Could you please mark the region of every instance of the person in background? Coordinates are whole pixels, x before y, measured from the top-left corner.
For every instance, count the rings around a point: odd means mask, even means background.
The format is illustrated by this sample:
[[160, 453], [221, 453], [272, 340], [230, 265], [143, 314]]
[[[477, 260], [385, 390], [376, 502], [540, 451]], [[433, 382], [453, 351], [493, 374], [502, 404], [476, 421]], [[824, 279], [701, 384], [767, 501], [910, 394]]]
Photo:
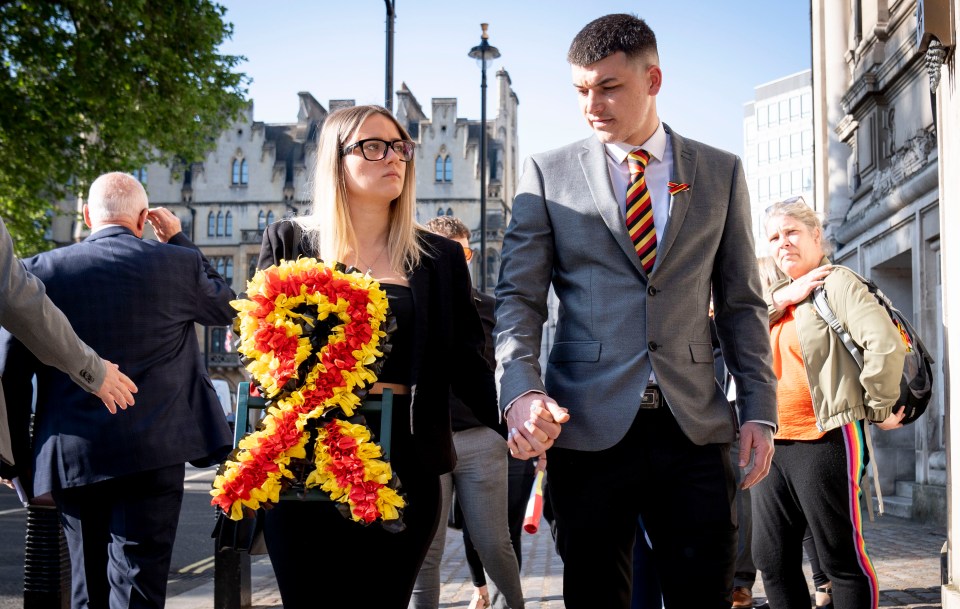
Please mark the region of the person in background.
[[[308, 215], [274, 223], [265, 230], [259, 261], [260, 269], [303, 256], [354, 266], [377, 280], [386, 294], [398, 328], [390, 337], [391, 350], [370, 392], [376, 394], [389, 387], [394, 393], [390, 464], [399, 479], [407, 504], [403, 512], [404, 531], [394, 532], [374, 523], [367, 527], [343, 517], [333, 502], [281, 501], [265, 513], [264, 535], [284, 606], [288, 609], [361, 605], [381, 609], [407, 607], [421, 565], [437, 530], [441, 512], [441, 475], [452, 470], [457, 460], [452, 441], [449, 399], [451, 388], [481, 423], [493, 429], [499, 426], [493, 371], [483, 356], [484, 335], [474, 301], [463, 249], [457, 244], [415, 225], [415, 143], [387, 109], [367, 105], [340, 109], [327, 117], [319, 136], [312, 208]], [[365, 413], [372, 430], [377, 434], [380, 420], [376, 413]]]
[[[774, 370], [778, 379], [777, 392], [780, 427], [775, 438], [776, 449], [770, 475], [752, 490], [754, 531], [753, 555], [771, 606], [780, 609], [810, 609], [810, 595], [802, 568], [802, 541], [809, 525], [821, 564], [832, 585], [834, 602], [839, 609], [877, 608], [879, 599], [878, 577], [865, 550], [859, 500], [861, 493], [860, 482], [865, 464], [864, 421], [888, 430], [901, 426], [904, 408], [896, 409], [905, 348], [887, 313], [858, 278], [843, 267], [832, 265], [825, 255], [824, 233], [815, 212], [799, 198], [770, 205], [766, 212], [765, 223], [769, 252], [787, 278], [770, 286], [768, 306]], [[863, 370], [850, 355], [839, 338], [813, 308], [812, 293], [822, 286], [837, 317], [863, 351]]]
[[[58, 368], [82, 388], [98, 397], [111, 414], [134, 404], [133, 394], [137, 391], [136, 385], [114, 364], [99, 357], [91, 348], [78, 338], [66, 317], [46, 295], [44, 286], [36, 277], [26, 271], [14, 254], [12, 240], [4, 222], [0, 218], [0, 325], [7, 335], [16, 338], [38, 359], [45, 364]], [[30, 462], [29, 445], [29, 412], [18, 404], [8, 413], [3, 391], [0, 387], [0, 477], [8, 486], [13, 487], [11, 479], [20, 477], [20, 467]], [[0, 353], [0, 361], [6, 360], [5, 353]], [[12, 438], [11, 427], [17, 432]]]
[[[454, 491], [463, 514], [463, 532], [474, 589], [471, 609], [483, 609], [491, 606], [491, 596], [487, 588], [484, 569], [488, 572], [495, 586], [493, 598], [495, 607], [524, 607], [518, 560], [511, 545], [508, 517], [508, 452], [504, 438], [499, 433], [485, 426], [461, 400], [452, 394], [450, 402], [454, 446], [458, 460], [453, 471], [442, 476], [442, 515], [449, 512]], [[436, 609], [439, 603], [440, 581], [440, 565], [446, 538], [445, 527], [439, 527], [417, 579], [411, 604], [412, 609]], [[470, 231], [462, 221], [450, 216], [438, 216], [427, 222], [426, 229], [460, 244], [468, 261], [473, 256], [469, 243]], [[484, 327], [486, 341], [484, 355], [492, 369], [495, 365], [492, 338], [495, 302], [492, 296], [473, 289], [472, 295]], [[495, 409], [497, 404], [491, 403], [488, 407]]]
[[[137, 178], [117, 171], [100, 176], [91, 184], [82, 215], [92, 233], [84, 241], [23, 260], [26, 268], [44, 283], [48, 296], [63, 311], [82, 340], [124, 369], [139, 388], [137, 406], [113, 417], [62, 372], [43, 366], [17, 341], [3, 336], [8, 347], [2, 385], [11, 403], [26, 409], [35, 395], [30, 379], [36, 373], [36, 410], [33, 435], [34, 494], [50, 493], [59, 509], [70, 554], [73, 607], [162, 607], [184, 491], [185, 462], [209, 467], [226, 456], [232, 444], [228, 425], [200, 353], [195, 324], [227, 326], [235, 315], [230, 303], [236, 294], [181, 231], [179, 218], [164, 208], [148, 209], [147, 194]], [[151, 224], [160, 242], [141, 239], [147, 222]]]
[[[767, 474], [776, 420], [775, 387], [752, 236], [749, 195], [741, 161], [734, 155], [682, 137], [660, 120], [656, 99], [664, 82], [655, 35], [646, 22], [634, 15], [613, 14], [591, 21], [575, 36], [567, 56], [582, 114], [594, 132], [593, 137], [527, 159], [504, 238], [497, 298], [497, 351], [500, 404], [509, 423], [511, 454], [524, 460], [549, 452], [548, 484], [557, 530], [557, 546], [564, 563], [564, 602], [569, 609], [626, 609], [630, 603], [632, 553], [640, 516], [651, 540], [664, 601], [668, 608], [730, 609], [735, 552], [734, 479], [727, 450], [740, 429], [739, 465], [755, 460], [742, 485], [750, 487]], [[738, 384], [742, 423], [738, 424], [714, 375], [708, 303], [715, 296], [718, 334], [724, 352], [738, 355], [726, 362]], [[555, 338], [544, 376], [539, 361], [550, 286], [560, 302]]]

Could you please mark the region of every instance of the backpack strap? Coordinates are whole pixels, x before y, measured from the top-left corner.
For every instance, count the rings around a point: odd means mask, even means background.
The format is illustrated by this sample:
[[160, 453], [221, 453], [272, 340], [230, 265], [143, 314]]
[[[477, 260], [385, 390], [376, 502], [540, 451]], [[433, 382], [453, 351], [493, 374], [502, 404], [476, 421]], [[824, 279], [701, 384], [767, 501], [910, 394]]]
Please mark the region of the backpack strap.
[[814, 289], [813, 304], [818, 313], [830, 327], [838, 336], [846, 348], [862, 370], [864, 364], [862, 352], [858, 349], [851, 336], [839, 321], [829, 305], [826, 293], [821, 285]]
[[882, 516], [884, 513], [884, 504], [880, 485], [877, 461], [877, 457], [873, 446], [871, 429], [873, 426], [869, 422], [863, 426], [866, 444], [871, 463], [872, 477], [865, 478], [866, 486], [866, 496], [868, 508], [868, 515], [871, 522], [874, 521], [873, 512], [874, 514], [871, 488], [876, 491], [877, 503], [877, 514]]

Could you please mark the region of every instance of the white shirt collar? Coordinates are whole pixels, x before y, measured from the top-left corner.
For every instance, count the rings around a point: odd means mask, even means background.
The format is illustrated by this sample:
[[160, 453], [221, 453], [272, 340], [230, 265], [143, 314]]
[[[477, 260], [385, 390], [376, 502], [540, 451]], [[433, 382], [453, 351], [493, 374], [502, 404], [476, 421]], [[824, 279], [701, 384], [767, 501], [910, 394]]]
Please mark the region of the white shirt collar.
[[[661, 121], [652, 136], [638, 147], [645, 150], [654, 158], [658, 161], [662, 161], [666, 150], [667, 137], [665, 131], [662, 121]], [[618, 165], [623, 163], [629, 153], [639, 148], [622, 142], [607, 143], [604, 146], [607, 153]]]

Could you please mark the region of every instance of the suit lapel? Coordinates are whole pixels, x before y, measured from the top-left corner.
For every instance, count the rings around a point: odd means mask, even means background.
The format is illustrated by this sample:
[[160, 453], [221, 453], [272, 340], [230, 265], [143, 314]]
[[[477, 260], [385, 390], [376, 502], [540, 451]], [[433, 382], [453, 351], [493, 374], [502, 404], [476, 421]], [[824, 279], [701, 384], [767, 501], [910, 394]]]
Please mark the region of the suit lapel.
[[689, 184], [689, 188], [673, 196], [670, 205], [670, 214], [665, 234], [658, 244], [657, 255], [657, 267], [668, 254], [682, 227], [686, 215], [689, 208], [695, 180], [697, 164], [697, 155], [694, 149], [684, 146], [684, 139], [664, 125], [667, 135], [671, 137], [674, 169], [671, 181]]
[[[408, 278], [413, 300], [414, 310], [413, 359], [411, 383], [416, 384], [418, 379], [420, 365], [424, 360], [424, 355], [426, 347], [428, 322], [427, 313], [429, 308], [430, 272], [426, 265], [436, 264], [436, 260], [426, 260], [422, 259], [421, 263]], [[430, 256], [429, 245], [423, 257]]]
[[646, 275], [626, 230], [626, 223], [612, 188], [605, 152], [603, 145], [596, 137], [590, 137], [585, 142], [584, 146], [579, 155], [580, 163], [598, 211], [618, 244], [630, 261], [641, 274]]

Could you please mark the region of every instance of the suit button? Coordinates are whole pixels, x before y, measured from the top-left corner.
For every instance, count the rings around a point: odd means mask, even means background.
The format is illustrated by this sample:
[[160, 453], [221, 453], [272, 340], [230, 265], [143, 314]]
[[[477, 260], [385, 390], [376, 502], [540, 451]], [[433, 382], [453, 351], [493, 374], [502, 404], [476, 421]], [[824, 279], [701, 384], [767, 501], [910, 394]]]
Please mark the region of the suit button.
[[652, 341], [651, 340], [648, 344], [648, 350], [651, 351], [656, 351], [659, 347], [659, 346], [656, 342]]
[[658, 293], [658, 289], [651, 285], [652, 286], [649, 286], [647, 291], [650, 296], [654, 296]]

